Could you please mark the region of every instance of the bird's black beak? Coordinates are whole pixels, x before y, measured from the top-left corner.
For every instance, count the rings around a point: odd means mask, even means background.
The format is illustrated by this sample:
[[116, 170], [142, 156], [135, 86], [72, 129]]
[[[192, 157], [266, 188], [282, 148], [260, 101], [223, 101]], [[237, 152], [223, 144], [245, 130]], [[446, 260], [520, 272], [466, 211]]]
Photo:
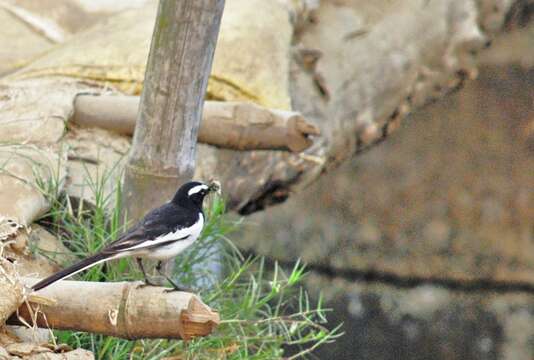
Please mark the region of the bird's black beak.
[[209, 182], [208, 189], [211, 192], [216, 192], [220, 197], [221, 193], [221, 185], [219, 181], [213, 180]]

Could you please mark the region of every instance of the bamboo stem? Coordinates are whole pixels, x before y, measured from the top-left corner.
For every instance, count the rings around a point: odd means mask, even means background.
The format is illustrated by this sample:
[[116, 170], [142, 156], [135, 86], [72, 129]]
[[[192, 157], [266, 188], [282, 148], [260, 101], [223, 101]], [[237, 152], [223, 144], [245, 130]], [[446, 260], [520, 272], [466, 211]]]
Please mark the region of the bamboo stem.
[[[261, 107], [251, 103], [231, 102], [205, 101], [203, 115], [198, 134], [198, 142], [235, 150], [287, 150], [295, 152], [302, 152], [314, 143], [310, 137], [320, 134], [319, 129], [305, 120], [303, 116], [296, 112], [269, 109]], [[127, 135], [132, 135], [135, 129], [139, 97], [131, 96], [106, 96], [78, 95], [75, 101], [75, 111], [72, 119], [74, 123], [86, 127], [98, 127]]]
[[[18, 311], [19, 319], [15, 314], [8, 320], [8, 324], [14, 325], [22, 323], [21, 319], [30, 324], [34, 322], [40, 327], [64, 330], [74, 330], [109, 335], [129, 339], [148, 338], [189, 339], [210, 334], [220, 322], [219, 314], [208, 307], [194, 294], [183, 292], [166, 292], [165, 288], [148, 286], [142, 287], [138, 282], [119, 282], [111, 283], [68, 281], [61, 281], [30, 295], [29, 301], [21, 306]], [[24, 278], [26, 284], [36, 283], [36, 279]]]
[[224, 0], [160, 0], [146, 70], [135, 130], [124, 177], [123, 208], [130, 220], [136, 221], [142, 217], [148, 209], [154, 208], [172, 196], [180, 184], [191, 179], [194, 173], [196, 152], [197, 137], [208, 79], [210, 72], [224, 6]]

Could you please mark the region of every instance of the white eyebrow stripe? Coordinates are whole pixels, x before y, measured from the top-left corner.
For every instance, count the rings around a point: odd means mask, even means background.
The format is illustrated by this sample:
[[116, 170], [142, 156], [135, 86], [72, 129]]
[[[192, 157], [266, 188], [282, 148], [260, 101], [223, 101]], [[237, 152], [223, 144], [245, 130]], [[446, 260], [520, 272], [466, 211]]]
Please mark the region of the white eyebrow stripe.
[[208, 186], [203, 184], [199, 185], [198, 185], [192, 188], [188, 191], [188, 195], [190, 196], [203, 190], [208, 190]]

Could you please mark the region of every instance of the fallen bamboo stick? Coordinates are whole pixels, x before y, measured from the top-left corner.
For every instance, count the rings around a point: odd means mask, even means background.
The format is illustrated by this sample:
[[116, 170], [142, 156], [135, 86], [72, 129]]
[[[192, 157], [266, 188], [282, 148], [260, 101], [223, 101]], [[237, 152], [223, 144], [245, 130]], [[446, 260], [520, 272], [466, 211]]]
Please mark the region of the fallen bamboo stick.
[[[316, 136], [320, 134], [318, 127], [306, 121], [300, 113], [288, 111], [267, 109], [250, 103], [206, 101], [204, 107], [202, 120], [198, 136], [199, 142], [230, 149], [239, 150], [287, 150], [295, 152], [303, 151], [313, 144], [311, 136]], [[139, 97], [129, 96], [109, 96], [77, 95], [74, 106], [73, 122], [81, 126], [90, 127], [98, 127], [128, 135], [133, 133], [137, 116]]]
[[[18, 313], [11, 316], [7, 323], [11, 325], [18, 325], [24, 321], [31, 324], [35, 321], [38, 327], [66, 330], [72, 330], [103, 334], [129, 339], [148, 338], [190, 339], [194, 337], [209, 335], [219, 323], [220, 319], [218, 313], [212, 310], [195, 295], [187, 292], [165, 292], [165, 288], [148, 286], [142, 288], [139, 282], [117, 282], [111, 283], [68, 281], [61, 281], [29, 296], [30, 309], [26, 303], [20, 306]], [[23, 278], [24, 283], [29, 285], [35, 283], [36, 279]]]

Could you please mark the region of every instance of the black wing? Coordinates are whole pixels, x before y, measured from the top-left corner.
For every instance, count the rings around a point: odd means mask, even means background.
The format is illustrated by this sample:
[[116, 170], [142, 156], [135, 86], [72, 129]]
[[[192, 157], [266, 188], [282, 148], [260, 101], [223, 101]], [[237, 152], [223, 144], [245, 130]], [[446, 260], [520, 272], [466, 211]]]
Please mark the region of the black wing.
[[141, 220], [134, 226], [116, 240], [103, 249], [101, 253], [115, 253], [120, 251], [129, 249], [144, 242], [154, 240], [160, 236], [173, 232], [180, 228], [187, 227], [193, 225], [198, 218], [198, 214], [193, 214], [178, 206], [172, 203], [167, 203], [162, 206], [151, 211]]

